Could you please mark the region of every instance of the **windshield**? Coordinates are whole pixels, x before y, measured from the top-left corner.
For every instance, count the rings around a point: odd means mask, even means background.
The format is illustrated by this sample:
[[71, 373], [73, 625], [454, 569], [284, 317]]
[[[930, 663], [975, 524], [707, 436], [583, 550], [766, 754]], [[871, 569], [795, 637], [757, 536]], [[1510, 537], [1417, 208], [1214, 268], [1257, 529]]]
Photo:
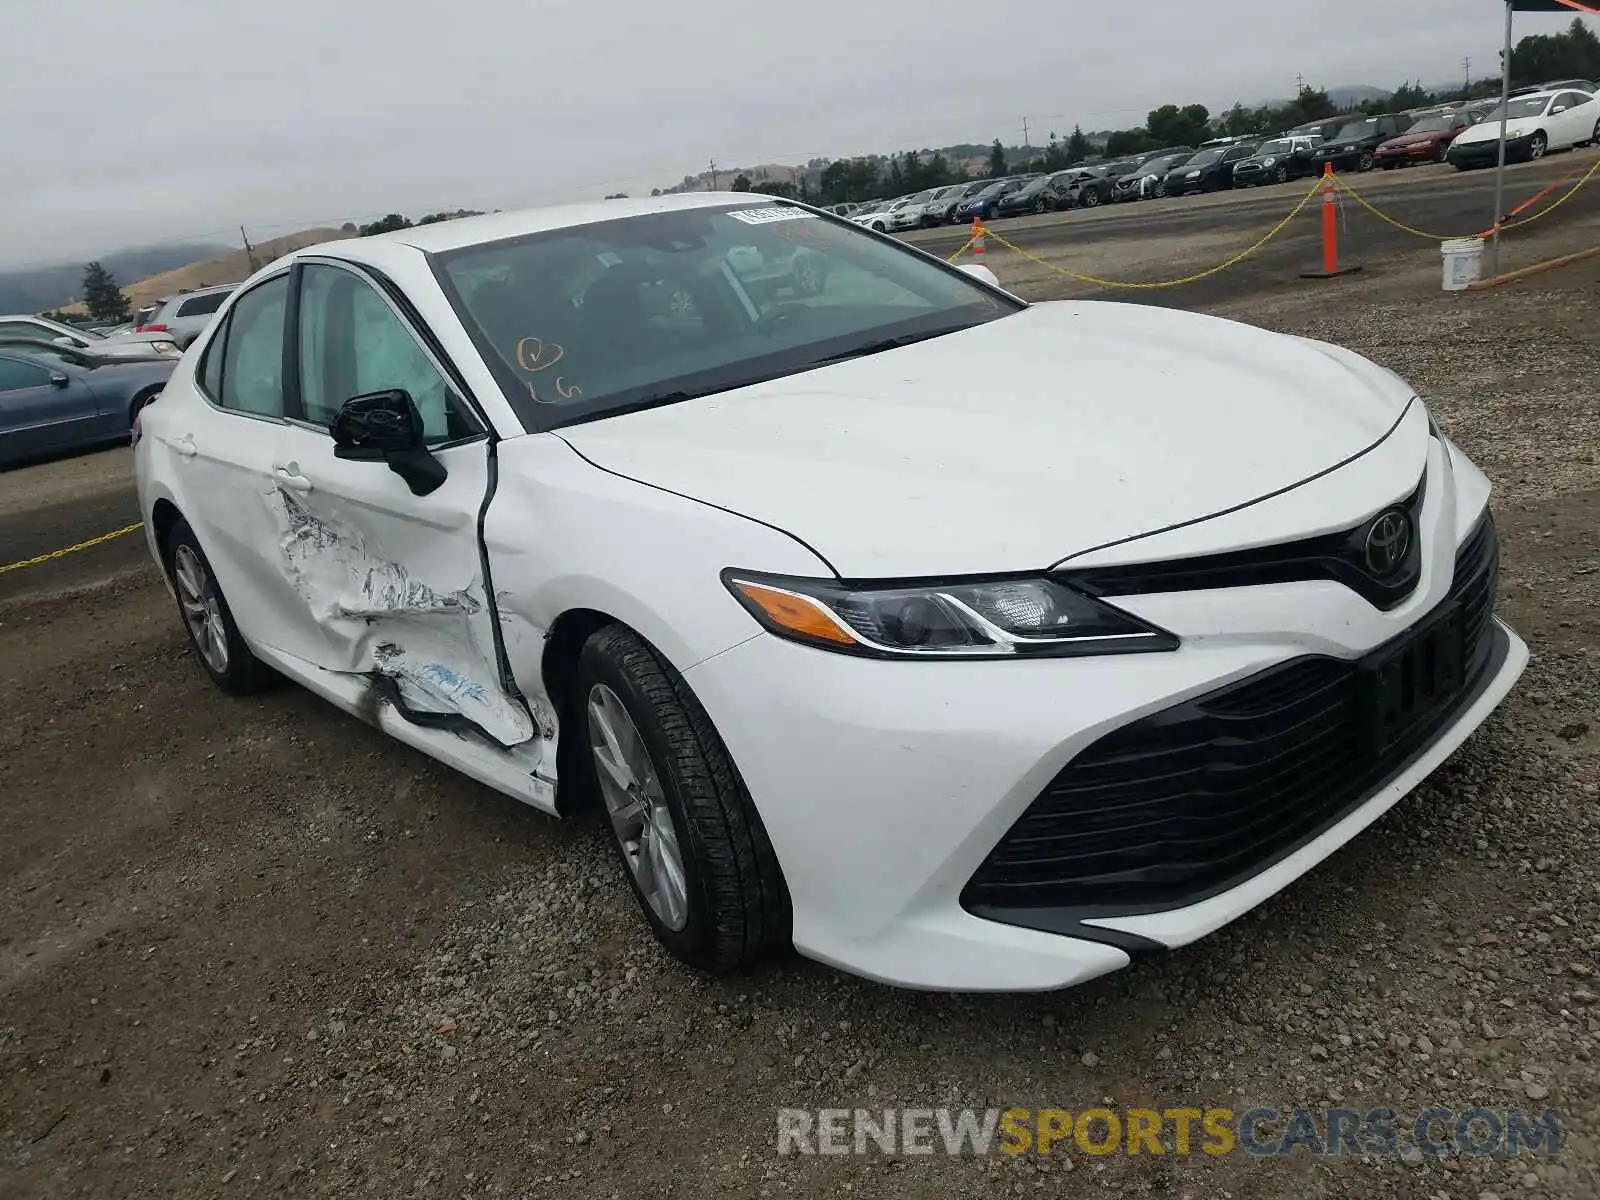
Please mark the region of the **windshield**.
[[1419, 120], [1406, 131], [1409, 134], [1437, 132], [1450, 130], [1454, 123], [1452, 118], [1444, 116], [1429, 116]]
[[1189, 156], [1182, 154], [1161, 157], [1148, 161], [1141, 170], [1141, 174], [1158, 174], [1185, 161]]
[[1188, 161], [1186, 165], [1195, 167], [1204, 166], [1221, 159], [1226, 147], [1219, 147], [1201, 151]]
[[51, 343], [20, 339], [0, 342], [0, 347], [14, 353], [18, 353], [42, 362], [47, 360], [51, 362], [77, 366], [82, 361], [77, 355], [65, 347]]
[[432, 255], [436, 274], [450, 302], [527, 428], [541, 430], [741, 387], [995, 320], [1023, 307], [918, 253], [796, 206], [769, 204], [669, 211], [564, 228]]
[[[1510, 100], [1504, 107], [1508, 120], [1536, 117], [1543, 114], [1552, 97], [1536, 96], [1527, 98]], [[1484, 122], [1500, 122], [1502, 106], [1496, 105], [1486, 118]]]
[[1256, 149], [1255, 157], [1267, 157], [1285, 155], [1292, 153], [1294, 147], [1292, 141], [1285, 139], [1280, 139], [1267, 142]]
[[1376, 128], [1377, 124], [1376, 118], [1369, 118], [1365, 120], [1349, 122], [1342, 126], [1331, 140], [1335, 141], [1359, 139], [1371, 135]]

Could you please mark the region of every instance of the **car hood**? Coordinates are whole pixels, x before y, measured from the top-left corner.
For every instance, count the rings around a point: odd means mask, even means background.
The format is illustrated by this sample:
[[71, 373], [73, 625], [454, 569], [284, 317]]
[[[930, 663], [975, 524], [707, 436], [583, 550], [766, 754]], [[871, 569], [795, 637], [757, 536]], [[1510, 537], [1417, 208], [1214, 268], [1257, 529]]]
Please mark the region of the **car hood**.
[[[1500, 134], [1500, 121], [1496, 119], [1471, 126], [1455, 138], [1454, 144], [1459, 145], [1498, 141]], [[1508, 140], [1531, 135], [1541, 127], [1544, 117], [1527, 117], [1514, 119], [1507, 122], [1506, 133]]]
[[1040, 569], [1087, 550], [1223, 512], [1294, 486], [1372, 448], [1395, 426], [1413, 393], [1394, 376], [1344, 351], [1217, 318], [1146, 306], [1064, 301], [1042, 304], [962, 332], [734, 391], [561, 429], [558, 434], [597, 467], [777, 526], [811, 545], [844, 578], [905, 577]]

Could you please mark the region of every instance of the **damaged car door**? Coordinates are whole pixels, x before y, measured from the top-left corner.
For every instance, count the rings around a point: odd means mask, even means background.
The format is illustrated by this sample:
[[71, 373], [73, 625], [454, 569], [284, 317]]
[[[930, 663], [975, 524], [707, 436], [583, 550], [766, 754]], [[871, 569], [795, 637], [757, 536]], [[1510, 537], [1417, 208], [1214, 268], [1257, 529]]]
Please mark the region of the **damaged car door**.
[[362, 680], [372, 706], [389, 705], [410, 723], [510, 751], [535, 743], [539, 732], [520, 697], [504, 683], [497, 622], [477, 526], [490, 483], [491, 445], [487, 423], [464, 398], [464, 391], [379, 280], [350, 264], [311, 260], [296, 266], [292, 403], [286, 435], [272, 471], [279, 481], [282, 566], [324, 639], [323, 668]]

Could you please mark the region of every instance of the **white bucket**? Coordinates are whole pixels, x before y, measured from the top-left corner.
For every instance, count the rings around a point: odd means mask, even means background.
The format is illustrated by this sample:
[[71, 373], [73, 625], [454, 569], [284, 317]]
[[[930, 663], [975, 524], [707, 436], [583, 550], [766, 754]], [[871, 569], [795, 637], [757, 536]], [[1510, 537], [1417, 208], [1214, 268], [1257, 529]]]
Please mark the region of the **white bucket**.
[[1441, 245], [1443, 260], [1443, 290], [1449, 292], [1466, 290], [1469, 285], [1481, 279], [1483, 239], [1478, 237], [1445, 240]]

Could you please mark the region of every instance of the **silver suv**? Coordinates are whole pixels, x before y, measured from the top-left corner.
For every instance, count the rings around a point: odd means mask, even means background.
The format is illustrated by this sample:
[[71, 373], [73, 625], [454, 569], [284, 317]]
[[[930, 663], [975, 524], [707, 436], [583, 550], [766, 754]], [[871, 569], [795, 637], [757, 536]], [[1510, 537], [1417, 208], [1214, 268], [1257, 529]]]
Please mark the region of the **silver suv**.
[[206, 327], [238, 285], [230, 284], [194, 290], [165, 298], [141, 310], [136, 318], [136, 329], [143, 333], [165, 333], [182, 349], [187, 349]]

